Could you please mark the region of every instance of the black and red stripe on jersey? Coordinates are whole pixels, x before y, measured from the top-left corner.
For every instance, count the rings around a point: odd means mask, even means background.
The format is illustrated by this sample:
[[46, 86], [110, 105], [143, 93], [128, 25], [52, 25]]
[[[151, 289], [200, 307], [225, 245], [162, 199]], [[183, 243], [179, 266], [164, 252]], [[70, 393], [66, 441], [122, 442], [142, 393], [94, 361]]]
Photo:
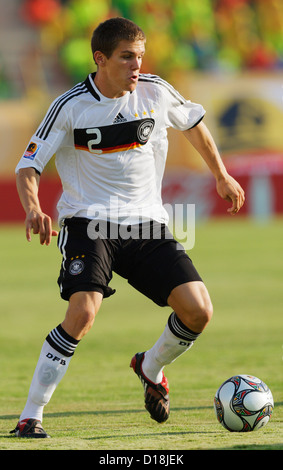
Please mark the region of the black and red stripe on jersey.
[[76, 149], [88, 151], [88, 152], [97, 154], [102, 153], [110, 153], [120, 151], [124, 151], [142, 146], [147, 143], [153, 130], [155, 123], [154, 119], [150, 118], [145, 118], [138, 120], [119, 123], [106, 126], [96, 127], [92, 128], [74, 129], [74, 144]]

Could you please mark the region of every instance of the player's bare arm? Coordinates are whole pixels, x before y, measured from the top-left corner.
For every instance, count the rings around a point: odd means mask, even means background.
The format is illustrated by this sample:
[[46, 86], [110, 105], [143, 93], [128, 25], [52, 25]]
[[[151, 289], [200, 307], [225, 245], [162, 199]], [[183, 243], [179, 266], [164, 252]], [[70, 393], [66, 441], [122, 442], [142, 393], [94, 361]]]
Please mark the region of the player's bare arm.
[[34, 234], [39, 234], [40, 243], [48, 245], [50, 244], [52, 236], [57, 236], [58, 232], [52, 229], [52, 220], [48, 215], [42, 212], [38, 195], [39, 183], [40, 177], [33, 168], [20, 169], [16, 179], [18, 193], [23, 207], [26, 213], [26, 218], [25, 222], [26, 228], [26, 237], [28, 241], [31, 241], [31, 231], [32, 229]]
[[231, 201], [232, 205], [227, 210], [231, 215], [235, 215], [240, 210], [244, 203], [245, 199], [244, 191], [237, 181], [230, 175], [228, 173], [222, 160], [214, 140], [205, 124], [202, 122], [193, 128], [183, 132], [185, 136], [203, 158], [214, 176], [216, 180], [216, 188], [220, 197], [226, 200]]

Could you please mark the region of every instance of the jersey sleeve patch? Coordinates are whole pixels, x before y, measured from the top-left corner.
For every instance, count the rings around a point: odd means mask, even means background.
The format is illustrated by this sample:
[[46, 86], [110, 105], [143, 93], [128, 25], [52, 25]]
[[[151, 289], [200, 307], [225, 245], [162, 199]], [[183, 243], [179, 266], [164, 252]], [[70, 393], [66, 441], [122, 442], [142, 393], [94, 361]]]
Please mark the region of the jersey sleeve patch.
[[40, 148], [41, 148], [41, 144], [33, 143], [35, 142], [30, 142], [23, 156], [25, 158], [33, 161], [35, 158]]

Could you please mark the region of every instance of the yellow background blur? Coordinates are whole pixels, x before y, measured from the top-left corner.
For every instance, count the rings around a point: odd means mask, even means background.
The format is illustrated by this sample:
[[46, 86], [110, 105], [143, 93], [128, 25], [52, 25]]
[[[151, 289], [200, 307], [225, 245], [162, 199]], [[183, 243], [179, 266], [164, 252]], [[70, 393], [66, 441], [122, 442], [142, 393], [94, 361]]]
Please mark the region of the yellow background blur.
[[[88, 73], [95, 70], [90, 49], [90, 40], [93, 30], [101, 21], [114, 16], [124, 16], [134, 21], [142, 27], [147, 37], [146, 52], [142, 71], [160, 75], [176, 87], [185, 98], [202, 104], [207, 111], [205, 121], [212, 133], [228, 168], [236, 176], [248, 178], [246, 184], [250, 185], [254, 176], [260, 176], [266, 196], [257, 189], [259, 196], [271, 199], [264, 211], [283, 212], [283, 197], [278, 182], [283, 174], [282, 106], [283, 76], [283, 0], [68, 0], [0, 0], [0, 180], [14, 179], [14, 169], [51, 101], [76, 83], [85, 79]], [[207, 178], [207, 170], [200, 158], [179, 132], [169, 130], [169, 151], [164, 192], [176, 201], [177, 195], [171, 188], [180, 185], [183, 199], [190, 200], [195, 181], [197, 186]], [[51, 161], [45, 172], [50, 176], [54, 175], [54, 166]]]

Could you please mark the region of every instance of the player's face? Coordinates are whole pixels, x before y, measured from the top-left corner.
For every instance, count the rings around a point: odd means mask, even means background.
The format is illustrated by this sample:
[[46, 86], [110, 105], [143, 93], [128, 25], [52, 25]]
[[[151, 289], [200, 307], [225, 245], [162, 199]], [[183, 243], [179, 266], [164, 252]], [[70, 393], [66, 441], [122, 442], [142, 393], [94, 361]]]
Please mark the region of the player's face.
[[98, 67], [98, 76], [100, 71], [103, 73], [103, 84], [104, 92], [100, 87], [100, 91], [106, 96], [112, 98], [116, 98], [124, 95], [125, 93], [134, 91], [137, 85], [143, 57], [145, 50], [145, 45], [144, 41], [136, 41], [132, 42], [123, 40], [122, 42], [121, 40], [109, 59], [104, 56], [104, 63]]

